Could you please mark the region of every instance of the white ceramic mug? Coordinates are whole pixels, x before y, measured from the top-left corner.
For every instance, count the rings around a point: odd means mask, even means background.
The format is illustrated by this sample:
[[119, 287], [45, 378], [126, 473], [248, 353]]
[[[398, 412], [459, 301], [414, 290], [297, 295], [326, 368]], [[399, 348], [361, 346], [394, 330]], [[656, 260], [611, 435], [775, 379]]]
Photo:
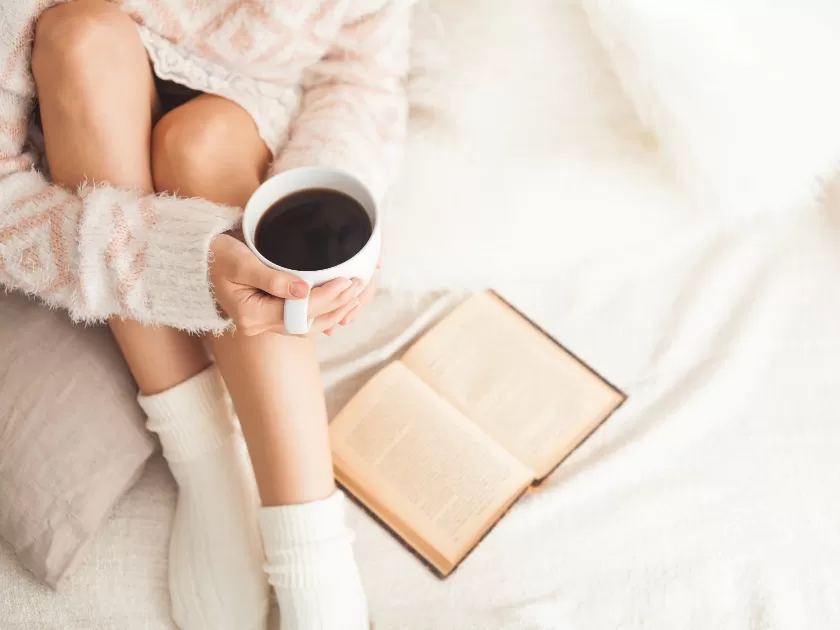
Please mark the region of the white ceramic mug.
[[[263, 263], [271, 268], [289, 273], [300, 278], [313, 288], [337, 278], [358, 278], [365, 284], [372, 278], [379, 260], [381, 241], [381, 222], [377, 205], [371, 193], [359, 180], [347, 173], [336, 169], [324, 167], [302, 167], [278, 174], [265, 181], [253, 194], [246, 205], [242, 222], [243, 233], [246, 244]], [[310, 189], [328, 189], [340, 192], [351, 197], [359, 203], [369, 215], [373, 230], [368, 241], [356, 255], [341, 264], [326, 269], [307, 271], [289, 269], [272, 263], [259, 252], [254, 243], [256, 230], [262, 216], [277, 202], [293, 193]], [[284, 327], [289, 334], [307, 334], [311, 328], [312, 319], [308, 317], [308, 298], [298, 299], [286, 299], [284, 309]]]

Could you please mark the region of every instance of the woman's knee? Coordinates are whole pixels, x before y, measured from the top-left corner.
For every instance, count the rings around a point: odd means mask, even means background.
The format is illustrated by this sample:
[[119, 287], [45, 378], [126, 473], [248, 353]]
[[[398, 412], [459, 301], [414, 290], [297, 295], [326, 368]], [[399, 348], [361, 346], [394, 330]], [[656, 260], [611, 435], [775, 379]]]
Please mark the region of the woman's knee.
[[[216, 190], [221, 183], [233, 188], [257, 185], [268, 160], [268, 152], [253, 127], [250, 117], [241, 108], [218, 97], [200, 97], [195, 100], [166, 114], [155, 126], [152, 133], [152, 172], [155, 188], [158, 192], [179, 191], [187, 195], [205, 196], [207, 191]], [[233, 202], [233, 199], [216, 201]]]
[[222, 144], [218, 118], [203, 119], [192, 116], [179, 108], [172, 111], [161, 118], [155, 126], [152, 133], [152, 173], [156, 191], [174, 191], [178, 189], [189, 188], [198, 180], [213, 176], [214, 156], [218, 156]]
[[49, 9], [43, 13], [36, 24], [34, 45], [32, 57], [32, 70], [37, 82], [49, 81], [53, 77], [72, 80], [82, 90], [88, 83], [92, 88], [108, 80], [108, 64], [115, 68], [124, 67], [126, 56], [135, 55], [142, 47], [133, 21], [116, 6], [104, 0], [75, 0]]

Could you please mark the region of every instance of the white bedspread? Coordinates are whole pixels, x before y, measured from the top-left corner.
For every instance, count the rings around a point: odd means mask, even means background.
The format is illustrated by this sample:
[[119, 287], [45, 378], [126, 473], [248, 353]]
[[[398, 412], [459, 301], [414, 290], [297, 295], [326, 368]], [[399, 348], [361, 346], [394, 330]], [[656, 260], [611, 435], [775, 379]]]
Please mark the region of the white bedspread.
[[628, 404], [558, 470], [543, 489], [527, 497], [447, 582], [436, 582], [361, 516], [358, 523], [364, 547], [380, 561], [365, 558], [366, 574], [383, 628], [552, 630], [619, 628], [769, 630], [840, 628], [840, 522], [838, 453], [840, 440], [840, 204], [833, 213], [802, 215], [793, 222], [756, 224], [730, 235], [699, 224], [653, 251], [605, 255], [601, 264], [558, 279], [553, 286], [510, 288], [504, 292], [547, 329], [631, 394]]
[[[840, 466], [840, 196], [839, 191], [824, 212], [763, 219], [728, 233], [715, 226], [712, 212], [690, 212], [667, 182], [671, 167], [662, 168], [656, 139], [642, 129], [577, 0], [542, 0], [519, 5], [503, 0], [429, 0], [441, 21], [449, 59], [436, 82], [413, 91], [414, 114], [406, 177], [394, 198], [404, 214], [391, 216], [383, 279], [398, 287], [469, 286], [492, 280], [505, 296], [631, 396], [625, 405], [537, 491], [524, 499], [451, 577], [442, 583], [369, 518], [353, 507], [351, 519], [377, 630], [592, 630], [649, 628], [659, 630], [829, 630], [840, 627]], [[0, 543], [0, 630], [170, 630], [166, 584], [166, 545], [174, 502], [174, 484], [159, 457], [116, 511], [63, 594], [35, 584]], [[435, 299], [381, 296], [355, 326], [322, 346], [334, 412], [370, 373], [372, 366], [358, 357], [387, 344]], [[535, 286], [512, 283], [520, 276], [541, 278]]]
[[[665, 237], [657, 250], [606, 252], [599, 263], [572, 270], [543, 286], [501, 287], [505, 295], [630, 395], [629, 402], [552, 476], [542, 489], [526, 497], [449, 579], [440, 582], [366, 515], [354, 508], [350, 518], [358, 536], [358, 553], [378, 630], [526, 630], [640, 628], [695, 630], [824, 630], [840, 627], [840, 601], [835, 594], [840, 577], [840, 426], [840, 202], [832, 212], [799, 216], [784, 223], [758, 223], [731, 235], [700, 224]], [[168, 629], [165, 544], [173, 502], [173, 483], [157, 459], [102, 533], [65, 593], [54, 594], [32, 582], [13, 562], [7, 547], [0, 548], [0, 628], [33, 630]], [[367, 373], [334, 382], [352, 360], [389, 341], [432, 300], [382, 297], [356, 329], [323, 346], [334, 411]]]

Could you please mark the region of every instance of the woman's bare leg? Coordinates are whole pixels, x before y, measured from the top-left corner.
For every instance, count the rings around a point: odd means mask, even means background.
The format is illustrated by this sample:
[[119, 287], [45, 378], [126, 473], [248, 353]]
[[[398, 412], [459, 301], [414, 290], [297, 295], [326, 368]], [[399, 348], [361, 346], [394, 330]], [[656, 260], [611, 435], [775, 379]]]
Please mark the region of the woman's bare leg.
[[[76, 0], [71, 3], [47, 10], [37, 24], [33, 63], [50, 172], [54, 182], [73, 188], [88, 180], [152, 194], [153, 186], [150, 164], [150, 141], [153, 115], [158, 105], [148, 59], [133, 22], [115, 6], [102, 0]], [[114, 319], [109, 323], [143, 394], [153, 394], [170, 388], [203, 370], [210, 363], [201, 340], [170, 328], [147, 328], [135, 322]]]
[[214, 339], [211, 343], [213, 354], [233, 399], [248, 446], [263, 506], [299, 504], [326, 498], [335, 490], [327, 429], [327, 419], [317, 357], [312, 339], [293, 338], [267, 333], [256, 337], [242, 337], [234, 334]]
[[[325, 498], [333, 492], [334, 486], [321, 379], [313, 340], [268, 333], [249, 338], [234, 333], [219, 337], [209, 337], [209, 344], [232, 398], [247, 442], [263, 506], [297, 504]], [[156, 189], [242, 207], [260, 183], [270, 156], [249, 115], [237, 105], [220, 97], [205, 95], [167, 114], [156, 126], [153, 135], [153, 170]]]
[[[204, 370], [210, 363], [200, 339], [169, 328], [147, 328], [135, 322], [114, 320], [110, 324], [143, 395], [139, 400], [149, 416], [148, 427], [159, 434], [164, 453], [180, 489], [169, 547], [169, 578], [173, 617], [181, 630], [263, 630], [268, 608], [268, 587], [262, 569], [263, 558], [256, 521], [256, 505], [246, 456], [233, 436], [235, 431], [224, 400], [224, 388], [215, 370]], [[112, 4], [99, 0], [77, 0], [46, 11], [37, 24], [33, 66], [39, 97], [48, 160], [53, 180], [72, 188], [88, 179], [151, 194], [153, 190], [150, 160], [151, 128], [157, 102], [149, 63], [133, 22]]]
[[[270, 583], [274, 585], [280, 607], [280, 630], [368, 630], [367, 604], [352, 549], [352, 536], [344, 523], [343, 495], [334, 491], [324, 398], [313, 341], [267, 333], [252, 338], [234, 334], [209, 340], [212, 350], [233, 400], [248, 446], [263, 505], [259, 516]], [[153, 176], [156, 188], [242, 207], [261, 179], [269, 156], [249, 116], [238, 106], [219, 97], [203, 96], [167, 114], [153, 131]]]

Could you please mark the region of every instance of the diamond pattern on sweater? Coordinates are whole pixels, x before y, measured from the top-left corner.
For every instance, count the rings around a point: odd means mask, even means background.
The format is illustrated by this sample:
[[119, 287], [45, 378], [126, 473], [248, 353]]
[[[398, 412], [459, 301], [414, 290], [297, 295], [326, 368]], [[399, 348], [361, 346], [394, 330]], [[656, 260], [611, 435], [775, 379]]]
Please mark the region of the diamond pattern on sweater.
[[[63, 229], [61, 213], [55, 212], [56, 207], [61, 208], [68, 202], [52, 188], [46, 188], [37, 193], [23, 198], [9, 209], [12, 220], [4, 227], [0, 228], [0, 246], [7, 245], [0, 250], [8, 258], [18, 258], [22, 269], [21, 284], [25, 290], [42, 294], [45, 299], [58, 298], [71, 284], [67, 252], [66, 236]], [[12, 261], [5, 260], [6, 265]]]

